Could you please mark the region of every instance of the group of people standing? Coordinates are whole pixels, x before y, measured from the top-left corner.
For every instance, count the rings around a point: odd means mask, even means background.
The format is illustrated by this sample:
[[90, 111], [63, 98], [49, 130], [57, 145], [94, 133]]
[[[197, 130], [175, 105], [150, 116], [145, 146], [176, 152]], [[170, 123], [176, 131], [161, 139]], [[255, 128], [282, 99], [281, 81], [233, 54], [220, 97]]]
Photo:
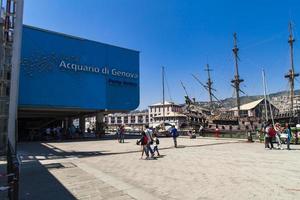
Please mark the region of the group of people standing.
[[275, 140], [277, 144], [277, 149], [283, 149], [282, 145], [282, 141], [281, 134], [284, 133], [286, 134], [286, 139], [287, 149], [290, 150], [290, 144], [292, 137], [292, 132], [289, 124], [287, 123], [286, 122], [285, 127], [281, 127], [279, 123], [274, 124], [274, 125], [271, 123], [267, 123], [265, 127], [264, 128], [265, 147], [266, 148], [272, 149], [274, 148], [273, 141]]

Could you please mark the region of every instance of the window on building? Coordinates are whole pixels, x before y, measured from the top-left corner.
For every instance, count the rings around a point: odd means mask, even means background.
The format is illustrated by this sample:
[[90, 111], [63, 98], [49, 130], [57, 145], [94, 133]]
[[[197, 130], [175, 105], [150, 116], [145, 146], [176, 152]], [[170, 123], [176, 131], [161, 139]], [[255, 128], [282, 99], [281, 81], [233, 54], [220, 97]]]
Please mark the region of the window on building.
[[117, 123], [120, 124], [122, 123], [121, 117], [117, 117]]
[[143, 116], [138, 116], [138, 123], [142, 123], [143, 121]]
[[127, 124], [128, 124], [128, 116], [125, 116], [124, 119], [124, 123]]
[[135, 117], [133, 116], [131, 116], [130, 122], [133, 123], [135, 123]]
[[104, 120], [105, 123], [108, 123], [108, 117], [105, 117]]

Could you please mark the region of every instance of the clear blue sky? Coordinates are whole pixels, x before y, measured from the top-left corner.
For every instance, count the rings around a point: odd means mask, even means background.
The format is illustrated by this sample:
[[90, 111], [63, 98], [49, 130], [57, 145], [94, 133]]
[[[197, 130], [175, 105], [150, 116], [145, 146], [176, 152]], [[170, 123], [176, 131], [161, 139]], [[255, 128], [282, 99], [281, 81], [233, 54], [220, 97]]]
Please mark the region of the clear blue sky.
[[[47, 0], [25, 0], [24, 17], [24, 23], [30, 25], [78, 36], [102, 42], [137, 50], [141, 51], [140, 58], [141, 80], [141, 101], [140, 108], [144, 108], [148, 105], [162, 100], [161, 87], [161, 65], [165, 66], [169, 89], [166, 94], [167, 98], [179, 103], [184, 101], [184, 92], [180, 84], [180, 79], [184, 82], [190, 96], [194, 97], [198, 100], [207, 100], [208, 96], [205, 90], [191, 78], [191, 73], [197, 74], [204, 83], [207, 77], [203, 70], [208, 62], [213, 69], [212, 76], [214, 80], [214, 86], [217, 90], [216, 95], [220, 98], [232, 97], [234, 93], [229, 81], [234, 77], [234, 65], [232, 52], [233, 42], [232, 32], [237, 32], [240, 51], [240, 76], [246, 81], [242, 84], [242, 88], [248, 95], [262, 94], [261, 68], [265, 67], [270, 92], [289, 89], [287, 82], [283, 76], [289, 69], [288, 23], [291, 18], [295, 24], [295, 38], [299, 40], [295, 44], [295, 70], [300, 72], [300, 27], [300, 2], [296, 0], [275, 1], [271, 0], [251, 0], [247, 1], [235, 0], [184, 1], [174, 0]], [[300, 87], [300, 83], [296, 81], [296, 90]]]

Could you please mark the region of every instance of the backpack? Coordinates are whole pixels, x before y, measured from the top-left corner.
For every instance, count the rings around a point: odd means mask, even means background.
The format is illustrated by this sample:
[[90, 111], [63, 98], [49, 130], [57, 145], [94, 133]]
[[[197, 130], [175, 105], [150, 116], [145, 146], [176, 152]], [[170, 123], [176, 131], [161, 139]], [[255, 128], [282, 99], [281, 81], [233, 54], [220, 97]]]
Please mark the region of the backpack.
[[158, 138], [156, 138], [156, 145], [160, 145], [158, 144], [160, 143]]
[[148, 140], [147, 136], [143, 136], [141, 140], [141, 145], [146, 145], [148, 141]]

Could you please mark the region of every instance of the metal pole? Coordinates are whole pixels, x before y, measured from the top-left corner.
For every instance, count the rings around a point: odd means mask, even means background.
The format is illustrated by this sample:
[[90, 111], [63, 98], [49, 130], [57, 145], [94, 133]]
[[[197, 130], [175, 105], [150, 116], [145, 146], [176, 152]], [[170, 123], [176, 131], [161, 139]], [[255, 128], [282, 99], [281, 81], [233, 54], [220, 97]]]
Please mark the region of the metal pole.
[[266, 89], [265, 74], [265, 72], [263, 68], [262, 70], [262, 75], [263, 81], [264, 93], [264, 97], [265, 109], [266, 121], [268, 121], [268, 111], [267, 104]]
[[16, 135], [17, 119], [18, 103], [19, 81], [20, 64], [21, 50], [22, 35], [23, 13], [23, 0], [17, 0], [16, 3], [16, 11], [15, 26], [13, 38], [12, 61], [11, 79], [10, 92], [9, 112], [8, 125], [8, 139], [11, 143], [12, 145], [12, 149], [13, 147], [16, 152]]
[[266, 95], [267, 97], [269, 102], [269, 106], [271, 117], [272, 123], [274, 127], [275, 125], [273, 114], [271, 103], [269, 95], [267, 94], [268, 88], [267, 89], [267, 84], [265, 81]]
[[162, 85], [163, 99], [162, 106], [163, 104], [163, 129], [165, 129], [165, 94], [164, 79], [164, 68], [162, 65]]

